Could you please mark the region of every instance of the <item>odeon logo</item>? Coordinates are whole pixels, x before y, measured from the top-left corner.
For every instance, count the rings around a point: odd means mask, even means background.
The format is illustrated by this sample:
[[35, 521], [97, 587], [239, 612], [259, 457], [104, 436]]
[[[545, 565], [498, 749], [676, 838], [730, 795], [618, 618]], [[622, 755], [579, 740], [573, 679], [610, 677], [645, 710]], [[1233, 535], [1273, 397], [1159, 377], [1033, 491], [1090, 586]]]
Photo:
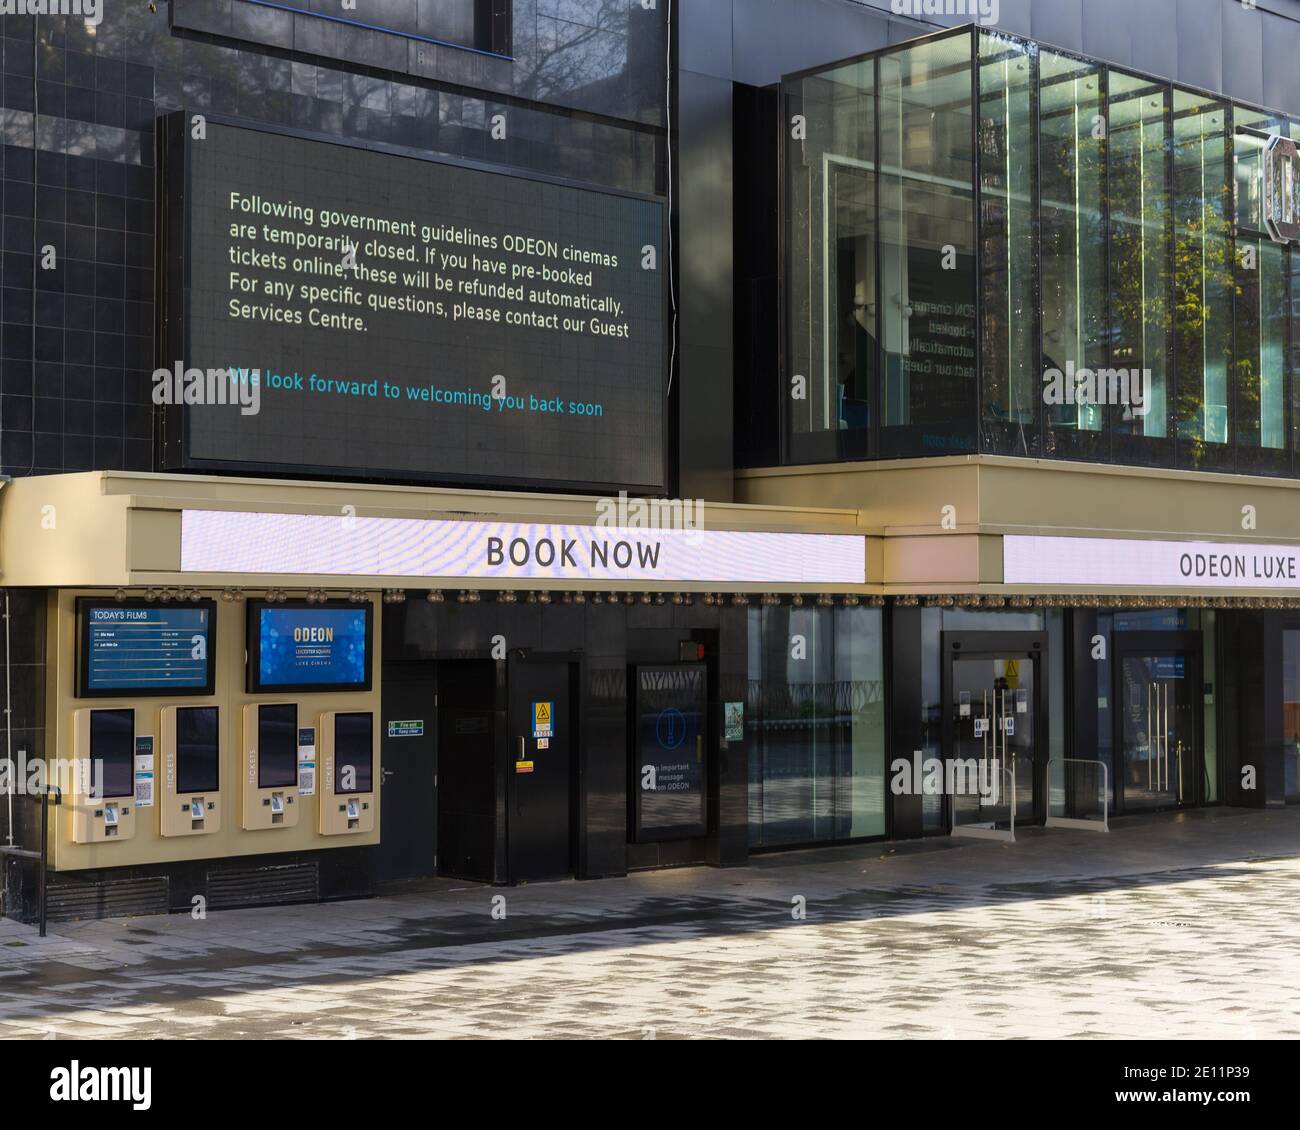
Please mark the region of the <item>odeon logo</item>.
[[1277, 243], [1290, 243], [1300, 241], [1300, 148], [1295, 140], [1274, 135], [1270, 138], [1264, 152], [1263, 171], [1263, 206], [1265, 226], [1271, 238]]

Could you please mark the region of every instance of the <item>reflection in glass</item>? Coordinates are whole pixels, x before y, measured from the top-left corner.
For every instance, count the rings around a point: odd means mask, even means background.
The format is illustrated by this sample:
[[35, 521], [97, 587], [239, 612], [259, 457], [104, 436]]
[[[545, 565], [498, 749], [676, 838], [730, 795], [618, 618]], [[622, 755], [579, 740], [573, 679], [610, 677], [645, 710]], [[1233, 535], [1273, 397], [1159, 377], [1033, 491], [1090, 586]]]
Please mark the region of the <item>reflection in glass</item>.
[[1223, 465], [1229, 457], [1221, 450], [1228, 441], [1228, 380], [1232, 326], [1232, 289], [1228, 113], [1224, 104], [1182, 91], [1174, 91], [1174, 154], [1173, 159], [1175, 239], [1174, 280], [1176, 370], [1178, 381], [1177, 417], [1180, 442], [1180, 464], [1210, 469]]
[[1281, 471], [1287, 468], [1284, 458], [1286, 424], [1284, 382], [1288, 304], [1287, 258], [1282, 248], [1268, 239], [1238, 235], [1234, 381], [1236, 394], [1236, 434], [1239, 471]]
[[1196, 733], [1197, 689], [1193, 684], [1193, 665], [1187, 653], [1120, 656], [1120, 712], [1123, 759], [1123, 795], [1126, 812], [1196, 803], [1195, 776], [1199, 762]]
[[[1068, 375], [1083, 368], [1095, 371], [1105, 363], [1105, 231], [1101, 205], [1103, 199], [1105, 118], [1100, 66], [1041, 50], [1040, 124], [1039, 129], [1041, 198], [1040, 217], [1043, 368]], [[1098, 450], [1095, 440], [1081, 439], [1077, 433], [1098, 433], [1103, 427], [1103, 414], [1096, 404], [1059, 403], [1047, 405], [1048, 453], [1091, 454]]]
[[1300, 131], [1285, 119], [984, 29], [940, 35], [787, 81], [783, 89], [793, 139], [785, 147], [787, 375], [807, 382], [787, 403], [787, 462], [936, 455], [967, 451], [1277, 474], [1294, 472], [1300, 437], [1300, 251], [1267, 241], [1262, 225], [1262, 152], [1269, 135]]
[[880, 189], [881, 321], [885, 357], [882, 388], [880, 455], [885, 456], [942, 454], [975, 449], [976, 368], [974, 172], [972, 145], [972, 38], [964, 33], [923, 43], [880, 57]]
[[1034, 144], [1034, 74], [1036, 46], [996, 34], [980, 35], [980, 210], [982, 326], [982, 416], [985, 449], [1007, 454], [1038, 455], [1042, 385], [1036, 338], [1037, 239], [1034, 206], [1036, 167]]
[[[1129, 372], [1129, 403], [1111, 412], [1116, 433], [1160, 439], [1168, 435], [1168, 376], [1170, 341], [1169, 262], [1172, 217], [1168, 192], [1169, 116], [1169, 86], [1111, 70], [1109, 80], [1109, 158], [1111, 342], [1110, 367]], [[1133, 373], [1141, 373], [1139, 396]]]
[[1284, 782], [1285, 799], [1289, 802], [1300, 802], [1300, 629], [1283, 630], [1283, 734]]
[[[952, 700], [948, 706], [953, 720], [953, 758], [967, 770], [967, 781], [954, 780], [953, 816], [957, 826], [1009, 826], [1013, 791], [1017, 823], [1028, 823], [1034, 820], [1035, 750], [1035, 694], [1036, 664], [1031, 658], [978, 658], [954, 660], [952, 667]], [[979, 765], [978, 791], [970, 780], [969, 768]]]
[[876, 363], [875, 132], [874, 59], [791, 81], [785, 88], [786, 120], [801, 123], [786, 148], [788, 369], [806, 380], [800, 394], [789, 399], [788, 454], [793, 461], [834, 459], [844, 455], [867, 455], [871, 423], [870, 410]]
[[749, 611], [749, 693], [745, 719], [750, 761], [749, 829], [751, 846], [820, 842], [885, 835], [886, 817], [882, 616], [880, 609], [767, 606]]

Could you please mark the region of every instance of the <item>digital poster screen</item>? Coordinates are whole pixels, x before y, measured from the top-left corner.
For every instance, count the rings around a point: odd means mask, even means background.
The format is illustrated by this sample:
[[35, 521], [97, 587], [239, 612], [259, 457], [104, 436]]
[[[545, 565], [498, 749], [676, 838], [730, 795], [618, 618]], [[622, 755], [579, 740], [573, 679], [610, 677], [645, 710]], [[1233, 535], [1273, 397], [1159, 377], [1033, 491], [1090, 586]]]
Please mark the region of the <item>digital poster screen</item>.
[[227, 124], [208, 119], [202, 140], [174, 121], [167, 163], [172, 184], [184, 184], [182, 209], [171, 188], [166, 257], [171, 272], [162, 367], [172, 367], [164, 394], [168, 467], [262, 469], [422, 481], [479, 481], [526, 485], [662, 488], [665, 484], [666, 358], [663, 207], [660, 201]]
[[103, 697], [131, 693], [153, 695], [205, 695], [213, 692], [213, 654], [215, 630], [215, 604], [211, 601], [151, 603], [136, 599], [123, 601], [78, 598], [78, 697]]
[[372, 610], [370, 605], [344, 601], [328, 603], [293, 602], [282, 604], [257, 600], [249, 602], [249, 692], [261, 692], [370, 689], [370, 655], [372, 632]]

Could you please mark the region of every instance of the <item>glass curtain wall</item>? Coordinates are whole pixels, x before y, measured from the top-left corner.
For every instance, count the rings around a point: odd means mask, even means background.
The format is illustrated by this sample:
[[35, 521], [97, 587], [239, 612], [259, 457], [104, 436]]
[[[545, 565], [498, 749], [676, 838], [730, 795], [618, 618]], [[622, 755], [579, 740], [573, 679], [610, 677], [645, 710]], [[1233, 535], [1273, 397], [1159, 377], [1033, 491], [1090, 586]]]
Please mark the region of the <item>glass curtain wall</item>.
[[749, 610], [750, 668], [746, 723], [750, 757], [749, 834], [752, 847], [825, 842], [883, 836], [886, 832], [885, 712], [881, 610], [875, 608], [772, 605]]
[[940, 34], [785, 82], [787, 145], [787, 462], [929, 456], [968, 451], [1248, 473], [1299, 475], [1300, 423], [1300, 249], [1269, 241], [1263, 224], [1262, 155], [1269, 136], [1295, 130], [1287, 119], [988, 30]]

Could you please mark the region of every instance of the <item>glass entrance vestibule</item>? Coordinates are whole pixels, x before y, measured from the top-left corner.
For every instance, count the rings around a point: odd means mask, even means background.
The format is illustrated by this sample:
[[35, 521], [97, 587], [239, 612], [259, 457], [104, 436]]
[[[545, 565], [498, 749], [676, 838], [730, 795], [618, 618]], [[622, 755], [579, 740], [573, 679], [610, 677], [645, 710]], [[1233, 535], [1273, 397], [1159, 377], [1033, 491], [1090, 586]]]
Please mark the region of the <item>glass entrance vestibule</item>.
[[[1094, 820], [1221, 805], [1260, 807], [1292, 800], [1300, 792], [1294, 702], [1300, 699], [1300, 623], [1289, 625], [1284, 614], [1222, 607], [1158, 608], [1143, 598], [1115, 598], [1138, 607], [1103, 607], [1104, 598], [1080, 597], [1074, 607], [1040, 603], [1054, 597], [898, 597], [888, 608], [889, 655], [885, 676], [889, 704], [890, 836], [895, 839], [951, 834], [955, 827], [1009, 828], [1014, 805], [1016, 828], [1045, 823], [1049, 816]], [[967, 782], [959, 796], [906, 787], [912, 776], [896, 772], [908, 759], [944, 767], [946, 787]]]

